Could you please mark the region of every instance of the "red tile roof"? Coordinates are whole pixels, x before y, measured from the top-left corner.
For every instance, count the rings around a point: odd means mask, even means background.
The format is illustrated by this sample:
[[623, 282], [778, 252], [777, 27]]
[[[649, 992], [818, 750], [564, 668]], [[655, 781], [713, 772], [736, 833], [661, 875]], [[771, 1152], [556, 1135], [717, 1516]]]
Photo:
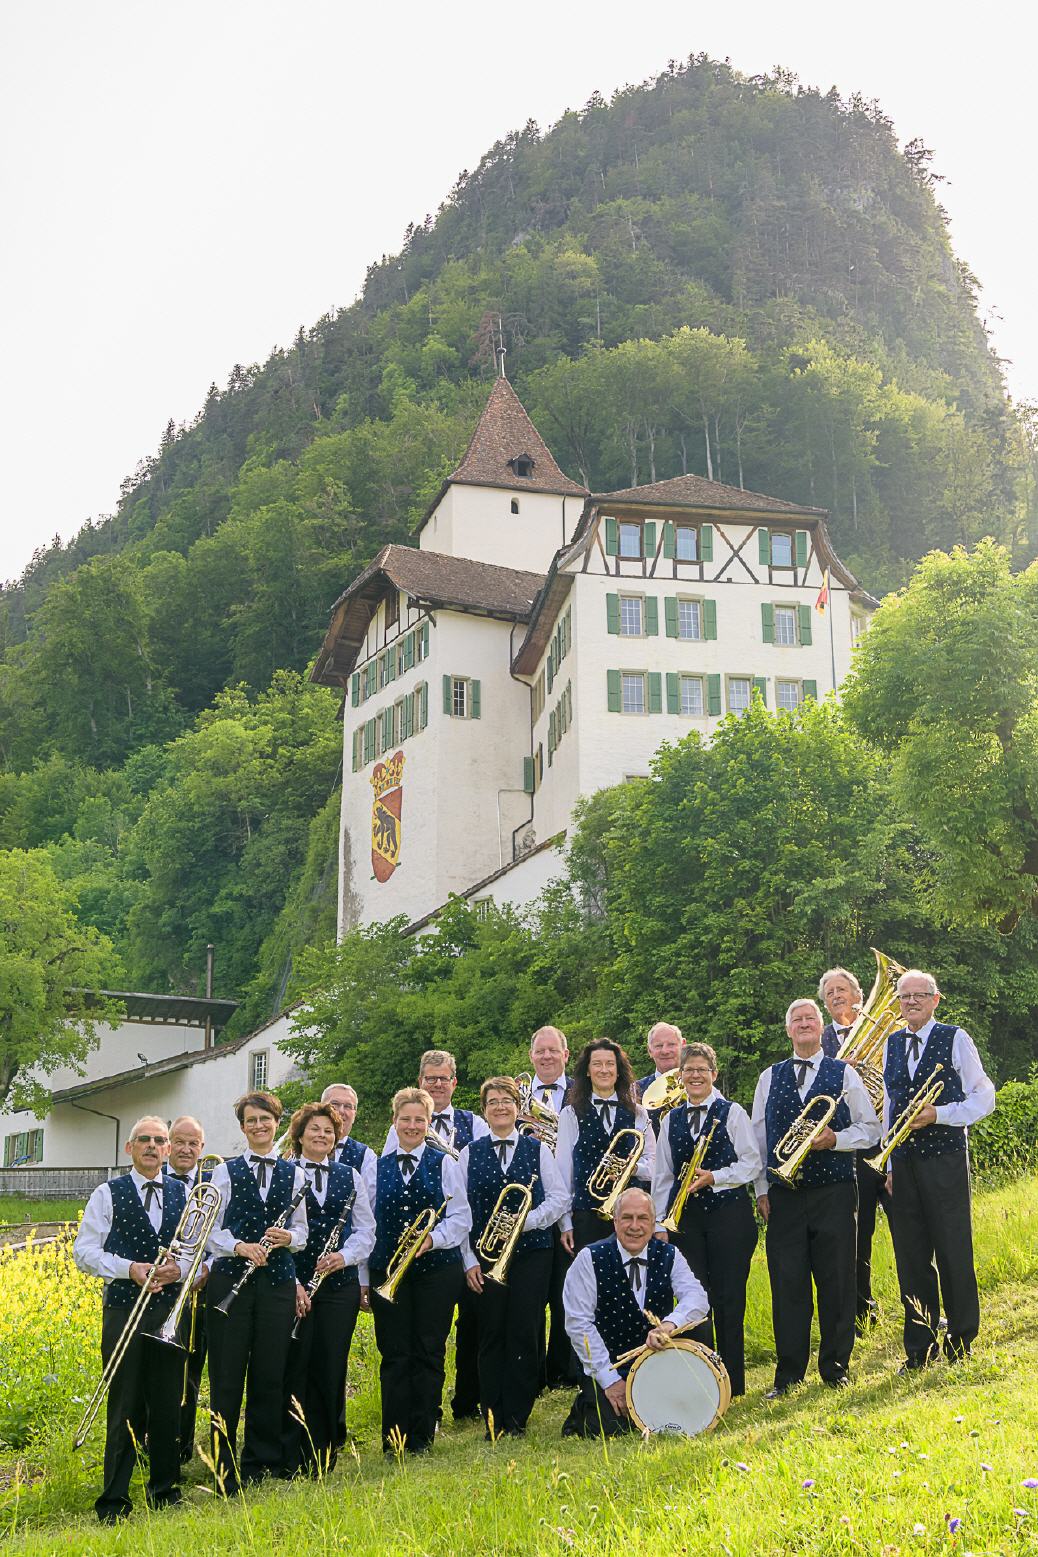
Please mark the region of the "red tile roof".
[[605, 508], [609, 503], [739, 510], [757, 513], [774, 512], [822, 516], [827, 510], [793, 504], [776, 498], [709, 480], [693, 473], [670, 479], [618, 491], [595, 495], [594, 501]]

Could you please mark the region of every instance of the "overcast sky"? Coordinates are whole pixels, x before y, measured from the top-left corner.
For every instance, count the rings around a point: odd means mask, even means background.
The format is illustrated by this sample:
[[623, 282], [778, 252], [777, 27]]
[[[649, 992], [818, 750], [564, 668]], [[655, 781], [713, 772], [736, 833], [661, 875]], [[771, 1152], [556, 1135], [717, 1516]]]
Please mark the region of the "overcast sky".
[[956, 250], [981, 280], [983, 310], [1017, 398], [1038, 398], [1038, 316], [1035, 287], [1033, 6], [996, 3], [958, 15], [948, 4], [879, 0], [868, 8], [753, 0], [727, 7], [680, 3], [571, 5], [533, 0], [506, 9], [471, 0], [367, 5], [331, 0], [8, 0], [0, 6], [0, 328], [2, 332], [0, 578], [19, 574], [36, 546], [114, 508], [121, 480], [156, 447], [167, 420], [186, 421], [236, 362], [258, 362], [324, 313], [354, 300], [369, 262], [398, 247], [407, 222], [422, 220], [494, 140], [533, 117], [545, 129], [564, 111], [702, 50], [752, 75], [782, 63], [809, 84], [878, 99], [903, 143], [918, 136], [934, 149]]

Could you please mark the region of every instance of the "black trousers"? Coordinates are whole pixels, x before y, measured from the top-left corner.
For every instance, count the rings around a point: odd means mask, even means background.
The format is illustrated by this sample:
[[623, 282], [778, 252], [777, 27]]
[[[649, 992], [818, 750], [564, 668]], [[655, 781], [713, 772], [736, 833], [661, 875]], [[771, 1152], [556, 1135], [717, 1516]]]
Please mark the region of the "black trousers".
[[552, 1260], [548, 1283], [547, 1316], [541, 1315], [538, 1339], [538, 1390], [561, 1388], [576, 1382], [573, 1372], [573, 1351], [566, 1333], [562, 1295], [565, 1278], [572, 1260], [562, 1246], [560, 1232], [557, 1225], [552, 1228]]
[[687, 1201], [678, 1235], [672, 1237], [706, 1291], [712, 1309], [706, 1320], [691, 1332], [691, 1338], [719, 1353], [728, 1373], [733, 1396], [745, 1394], [744, 1325], [747, 1281], [757, 1240], [757, 1227], [748, 1192], [742, 1191], [734, 1198], [721, 1200], [708, 1209], [696, 1197]]
[[562, 1428], [562, 1436], [577, 1436], [586, 1438], [611, 1437], [632, 1431], [634, 1425], [629, 1417], [622, 1416], [615, 1412], [604, 1392], [594, 1379], [582, 1373], [576, 1397]]
[[847, 1375], [855, 1334], [856, 1185], [853, 1181], [791, 1189], [774, 1183], [769, 1188], [770, 1212], [766, 1233], [766, 1248], [771, 1288], [776, 1355], [775, 1387], [784, 1388], [803, 1379], [809, 1363], [813, 1310], [812, 1279], [817, 1293], [820, 1338], [818, 1370], [824, 1381], [834, 1382]]
[[[319, 1467], [323, 1472], [334, 1468], [337, 1455], [337, 1429], [340, 1413], [344, 1408], [348, 1358], [359, 1311], [360, 1289], [357, 1283], [330, 1292], [325, 1282], [316, 1294], [310, 1314], [300, 1324], [298, 1339], [291, 1344], [286, 1372], [283, 1463], [283, 1474], [291, 1476], [302, 1470], [311, 1473]], [[301, 1424], [292, 1399], [299, 1402], [304, 1420]]]
[[[210, 1397], [218, 1475], [227, 1494], [237, 1490], [240, 1483], [258, 1481], [264, 1474], [278, 1475], [282, 1467], [282, 1420], [285, 1372], [295, 1308], [295, 1279], [274, 1285], [262, 1269], [250, 1280], [225, 1316], [214, 1307], [235, 1284], [232, 1275], [212, 1273], [206, 1286]], [[246, 1398], [243, 1443], [237, 1471], [235, 1467], [235, 1447], [244, 1393]]]
[[477, 1302], [479, 1310], [479, 1368], [480, 1408], [485, 1420], [492, 1418], [494, 1433], [524, 1433], [537, 1393], [538, 1338], [543, 1335], [543, 1318], [554, 1252], [550, 1249], [519, 1250], [511, 1261], [506, 1287], [487, 1279]]
[[600, 1216], [595, 1211], [573, 1210], [572, 1215], [574, 1246], [574, 1256], [590, 1244], [608, 1238], [612, 1235], [612, 1223]]
[[464, 1277], [459, 1261], [423, 1271], [419, 1258], [402, 1281], [391, 1304], [377, 1294], [376, 1287], [385, 1280], [386, 1271], [371, 1269], [371, 1301], [380, 1362], [383, 1449], [392, 1450], [394, 1433], [401, 1435], [407, 1452], [423, 1452], [431, 1447], [441, 1406], [445, 1371], [445, 1350], [454, 1309]]
[[[182, 1354], [172, 1347], [154, 1342], [139, 1329], [113, 1379], [106, 1401], [106, 1437], [103, 1467], [103, 1488], [94, 1505], [99, 1518], [108, 1522], [129, 1514], [132, 1508], [129, 1487], [139, 1454], [143, 1457], [147, 1438], [147, 1500], [153, 1508], [180, 1500], [179, 1407], [182, 1373]], [[102, 1366], [106, 1366], [126, 1323], [131, 1309], [105, 1306], [102, 1311], [101, 1346]], [[168, 1311], [168, 1306], [162, 1309], [149, 1328], [157, 1328]]]
[[872, 1245], [876, 1227], [878, 1207], [882, 1206], [889, 1216], [889, 1198], [886, 1192], [886, 1176], [877, 1173], [864, 1163], [869, 1151], [855, 1153], [857, 1187], [858, 1191], [856, 1283], [856, 1311], [858, 1319], [866, 1317], [873, 1308], [871, 1273]]
[[952, 1357], [966, 1354], [979, 1331], [979, 1299], [973, 1255], [969, 1163], [966, 1151], [924, 1158], [911, 1151], [894, 1161], [890, 1219], [900, 1291], [905, 1310], [904, 1343], [909, 1362], [921, 1362], [936, 1351], [942, 1298], [948, 1327], [944, 1350]]
[[451, 1401], [452, 1414], [456, 1420], [478, 1416], [480, 1408], [480, 1388], [479, 1365], [481, 1311], [477, 1296], [464, 1281], [458, 1299], [455, 1332], [455, 1389]]
[[182, 1368], [186, 1368], [186, 1376], [182, 1376], [180, 1428], [180, 1454], [182, 1464], [193, 1457], [197, 1406], [202, 1374], [207, 1353], [206, 1300], [204, 1289], [187, 1303], [180, 1328], [180, 1338], [186, 1348], [190, 1338], [192, 1301], [196, 1303], [195, 1342], [185, 1357], [181, 1354]]

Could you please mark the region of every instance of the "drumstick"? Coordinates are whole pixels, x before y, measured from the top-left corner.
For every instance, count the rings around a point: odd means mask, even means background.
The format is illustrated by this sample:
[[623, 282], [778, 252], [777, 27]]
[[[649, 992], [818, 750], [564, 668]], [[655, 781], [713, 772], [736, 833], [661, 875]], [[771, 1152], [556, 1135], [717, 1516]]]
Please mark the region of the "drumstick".
[[[617, 1367], [639, 1356], [647, 1348], [644, 1344], [619, 1355], [614, 1361], [613, 1367]], [[688, 1330], [694, 1328], [690, 1323], [676, 1329], [667, 1339], [667, 1346], [671, 1346], [673, 1337], [684, 1333]], [[642, 1311], [653, 1328], [658, 1328], [662, 1322], [646, 1310]]]

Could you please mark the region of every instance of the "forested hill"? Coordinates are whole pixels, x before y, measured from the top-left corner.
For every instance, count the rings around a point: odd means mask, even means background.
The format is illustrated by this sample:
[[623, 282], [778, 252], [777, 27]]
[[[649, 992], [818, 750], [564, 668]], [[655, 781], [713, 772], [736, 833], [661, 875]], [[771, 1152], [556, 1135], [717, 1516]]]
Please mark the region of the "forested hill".
[[402, 252], [371, 267], [360, 300], [309, 328], [260, 367], [237, 367], [186, 428], [168, 427], [157, 452], [126, 480], [116, 514], [37, 556], [0, 604], [0, 846], [44, 847], [79, 892], [81, 914], [113, 935], [136, 986], [195, 988], [208, 939], [219, 945], [222, 992], [247, 996], [246, 1021], [264, 1015], [281, 987], [291, 947], [330, 928], [338, 735], [332, 698], [298, 680], [319, 641], [332, 599], [384, 541], [404, 539], [464, 445], [490, 385], [492, 321], [502, 317], [509, 375], [561, 463], [596, 489], [692, 471], [830, 509], [837, 548], [877, 592], [898, 582], [923, 551], [993, 532], [1029, 559], [1036, 532], [1026, 438], [1005, 393], [974, 306], [974, 281], [952, 252], [925, 147], [899, 149], [892, 126], [875, 105], [803, 89], [789, 76], [745, 80], [728, 65], [701, 58], [565, 116], [544, 136], [532, 124], [490, 149], [475, 172], [463, 174], [437, 215], [408, 231]]

